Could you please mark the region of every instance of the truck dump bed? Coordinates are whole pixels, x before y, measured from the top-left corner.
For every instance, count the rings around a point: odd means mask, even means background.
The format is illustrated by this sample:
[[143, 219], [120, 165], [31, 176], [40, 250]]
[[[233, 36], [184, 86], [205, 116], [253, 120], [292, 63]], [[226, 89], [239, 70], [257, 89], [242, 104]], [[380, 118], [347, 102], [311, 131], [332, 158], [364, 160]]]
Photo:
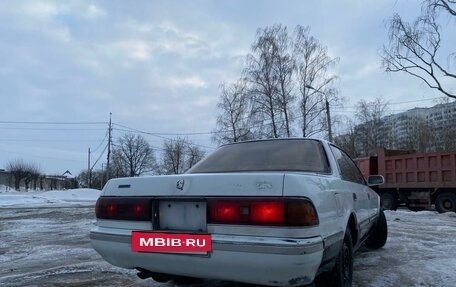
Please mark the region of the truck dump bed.
[[413, 151], [404, 151], [380, 149], [376, 149], [372, 156], [363, 158], [358, 158], [356, 161], [358, 166], [365, 177], [369, 175], [379, 174], [384, 176], [386, 183], [380, 186], [381, 189], [386, 188], [452, 188], [456, 187], [456, 152], [417, 153]]

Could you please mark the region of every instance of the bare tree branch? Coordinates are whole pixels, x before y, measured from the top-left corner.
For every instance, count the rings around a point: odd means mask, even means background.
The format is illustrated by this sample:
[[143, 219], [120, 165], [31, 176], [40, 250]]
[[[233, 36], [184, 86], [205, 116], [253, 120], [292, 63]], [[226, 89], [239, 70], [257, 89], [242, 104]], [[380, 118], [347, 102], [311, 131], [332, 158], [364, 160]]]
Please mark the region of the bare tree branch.
[[424, 0], [423, 2], [421, 15], [416, 19], [412, 25], [402, 20], [399, 14], [395, 14], [388, 22], [389, 30], [389, 45], [383, 47], [382, 63], [386, 72], [404, 72], [423, 81], [429, 88], [437, 90], [449, 97], [456, 98], [456, 91], [443, 81], [443, 78], [449, 78], [456, 79], [456, 73], [450, 70], [450, 67], [446, 68], [440, 63], [438, 55], [440, 50], [441, 40], [440, 26], [437, 22], [437, 18], [442, 12], [446, 12], [454, 16], [456, 6], [454, 1], [450, 0]]

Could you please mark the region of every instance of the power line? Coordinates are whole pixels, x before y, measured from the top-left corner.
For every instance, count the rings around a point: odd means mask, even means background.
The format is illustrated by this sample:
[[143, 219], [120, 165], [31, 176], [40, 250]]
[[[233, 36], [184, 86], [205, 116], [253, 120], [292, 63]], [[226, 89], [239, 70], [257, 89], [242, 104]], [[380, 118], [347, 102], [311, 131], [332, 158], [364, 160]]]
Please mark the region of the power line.
[[106, 150], [108, 147], [108, 146], [107, 144], [95, 162], [92, 166], [91, 168], [92, 170], [104, 154]]
[[[138, 133], [145, 134], [163, 139], [168, 140], [175, 141], [175, 139], [169, 138], [149, 132], [136, 129], [124, 125], [118, 124], [116, 124], [117, 126], [125, 128], [126, 130], [123, 131], [130, 132], [134, 132]], [[203, 148], [211, 149], [215, 150], [216, 148], [203, 145], [195, 143], [192, 143], [196, 146], [205, 147]], [[120, 129], [115, 129], [118, 130]]]
[[105, 128], [35, 128], [30, 127], [26, 128], [18, 127], [1, 127], [0, 125], [0, 129], [3, 130], [35, 130], [57, 131], [96, 131], [105, 130]]
[[108, 131], [106, 131], [104, 138], [102, 140], [95, 150], [91, 151], [94, 152], [95, 152], [101, 147], [108, 135]]
[[47, 125], [96, 125], [107, 124], [107, 122], [61, 122], [43, 121], [0, 121], [0, 124], [28, 124]]
[[[165, 149], [149, 144], [150, 147], [154, 150], [165, 151]], [[110, 144], [114, 147], [121, 147], [120, 145], [113, 143]]]
[[0, 141], [9, 142], [97, 142], [100, 140], [92, 140], [86, 139], [88, 140], [74, 139], [48, 139], [44, 140], [36, 139], [0, 139]]
[[[150, 133], [154, 135], [169, 136], [183, 136], [200, 135], [204, 135], [217, 134], [221, 133], [232, 132], [232, 130], [223, 130], [221, 131], [217, 131], [199, 132], [179, 133], [166, 133], [158, 132]], [[113, 124], [113, 125], [117, 125], [122, 127], [122, 125], [114, 123]]]
[[[411, 103], [422, 102], [436, 100], [441, 99], [441, 97], [434, 97], [436, 98], [431, 98], [418, 100], [414, 100], [399, 102], [385, 102], [386, 105], [397, 105]], [[342, 108], [357, 108], [357, 106], [345, 106]], [[376, 104], [376, 103], [369, 104], [368, 102], [367, 106], [377, 105]]]

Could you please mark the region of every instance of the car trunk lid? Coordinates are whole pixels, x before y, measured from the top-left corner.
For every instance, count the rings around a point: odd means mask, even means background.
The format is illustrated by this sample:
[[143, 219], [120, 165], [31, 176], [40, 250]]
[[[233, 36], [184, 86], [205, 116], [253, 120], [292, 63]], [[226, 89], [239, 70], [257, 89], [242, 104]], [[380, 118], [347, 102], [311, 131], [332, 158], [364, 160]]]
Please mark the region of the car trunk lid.
[[141, 196], [164, 197], [191, 197], [232, 196], [236, 197], [253, 196], [257, 197], [282, 196], [283, 190], [284, 174], [272, 172], [253, 172], [251, 173], [225, 173], [203, 174], [190, 174], [159, 176], [151, 176], [132, 178], [125, 178], [113, 179], [108, 182], [103, 190], [102, 196]]

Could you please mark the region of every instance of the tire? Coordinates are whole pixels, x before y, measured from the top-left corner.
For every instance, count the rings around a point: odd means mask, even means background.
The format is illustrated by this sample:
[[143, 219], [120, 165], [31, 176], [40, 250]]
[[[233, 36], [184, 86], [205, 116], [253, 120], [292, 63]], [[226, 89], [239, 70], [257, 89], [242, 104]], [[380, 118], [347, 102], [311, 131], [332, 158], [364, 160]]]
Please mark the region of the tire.
[[[342, 246], [340, 251], [335, 260], [334, 266], [332, 270], [324, 272], [316, 277], [314, 282], [308, 286], [315, 287], [352, 287], [353, 269], [353, 246], [351, 233], [347, 226]], [[344, 258], [348, 258], [348, 264], [344, 265]], [[346, 253], [343, 253], [345, 249]]]
[[342, 247], [336, 260], [335, 266], [332, 272], [333, 284], [330, 286], [339, 287], [352, 287], [353, 269], [353, 243], [351, 233], [349, 229], [347, 228], [344, 238]]
[[435, 206], [436, 210], [440, 213], [449, 212], [456, 212], [456, 194], [455, 194], [451, 192], [445, 192], [438, 195], [435, 201]]
[[385, 209], [386, 210], [397, 210], [398, 205], [398, 201], [396, 196], [395, 195], [395, 194], [389, 192], [385, 192], [380, 195], [381, 205], [381, 207]]
[[366, 246], [371, 249], [378, 249], [384, 246], [387, 240], [388, 229], [387, 228], [387, 223], [385, 215], [382, 209], [381, 208], [379, 215], [371, 233], [367, 239], [365, 243]]

